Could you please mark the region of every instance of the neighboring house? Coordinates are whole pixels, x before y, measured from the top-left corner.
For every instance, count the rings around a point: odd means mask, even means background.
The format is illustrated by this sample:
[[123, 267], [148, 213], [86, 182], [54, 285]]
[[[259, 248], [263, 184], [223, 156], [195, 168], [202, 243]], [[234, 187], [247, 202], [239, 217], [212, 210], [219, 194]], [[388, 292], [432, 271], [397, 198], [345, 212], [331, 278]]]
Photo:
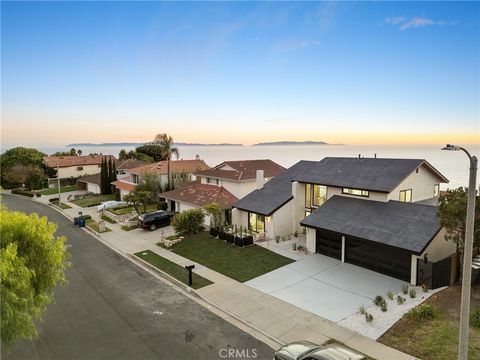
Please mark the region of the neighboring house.
[[[169, 204], [169, 209], [177, 212], [193, 208], [201, 208], [208, 204], [215, 203], [219, 204], [223, 213], [222, 216], [228, 223], [231, 219], [231, 209], [233, 204], [257, 188], [261, 188], [265, 182], [282, 173], [285, 168], [270, 160], [244, 160], [240, 161], [226, 161], [218, 165], [211, 169], [195, 172], [194, 175], [197, 179], [197, 182], [182, 187], [162, 194]], [[207, 216], [205, 220], [206, 225], [210, 225], [210, 218]]]
[[[121, 199], [135, 189], [137, 185], [141, 183], [143, 174], [155, 174], [159, 176], [160, 182], [163, 189], [168, 184], [168, 174], [167, 176], [168, 166], [167, 161], [158, 161], [160, 162], [150, 163], [139, 167], [128, 169], [128, 175], [112, 183], [120, 192]], [[193, 181], [197, 178], [192, 174], [195, 172], [209, 169], [209, 166], [202, 160], [197, 159], [195, 160], [174, 160], [170, 161], [171, 172], [172, 176], [173, 184], [176, 184]]]
[[142, 160], [134, 159], [129, 159], [125, 160], [117, 160], [116, 165], [116, 169], [117, 177], [123, 177], [123, 178], [130, 175], [130, 170], [138, 168], [150, 164], [147, 162]]
[[91, 175], [87, 175], [77, 179], [77, 184], [78, 190], [85, 190], [96, 194], [100, 194], [101, 192], [100, 184], [101, 182], [101, 177], [100, 173], [96, 173], [98, 174]]
[[[58, 168], [58, 175], [60, 179], [75, 178], [86, 175], [91, 175], [99, 173], [101, 165], [102, 159], [111, 159], [115, 162], [117, 161], [115, 157], [111, 155], [88, 155], [84, 156], [47, 156], [43, 157], [43, 161], [47, 166], [57, 170]], [[56, 182], [51, 182], [54, 187]]]
[[424, 203], [432, 203], [439, 195], [439, 184], [449, 182], [446, 178], [425, 160], [408, 159], [352, 158], [339, 158], [329, 157], [319, 161], [300, 161], [279, 176], [235, 203], [232, 215], [234, 224], [250, 227], [253, 231], [264, 233], [267, 238], [283, 237], [306, 228], [306, 247], [311, 252], [316, 252], [383, 273], [415, 284], [429, 275], [422, 271], [417, 275], [417, 268], [422, 268], [422, 264], [437, 262], [455, 253], [455, 246], [444, 239], [444, 233], [436, 216], [437, 208]]

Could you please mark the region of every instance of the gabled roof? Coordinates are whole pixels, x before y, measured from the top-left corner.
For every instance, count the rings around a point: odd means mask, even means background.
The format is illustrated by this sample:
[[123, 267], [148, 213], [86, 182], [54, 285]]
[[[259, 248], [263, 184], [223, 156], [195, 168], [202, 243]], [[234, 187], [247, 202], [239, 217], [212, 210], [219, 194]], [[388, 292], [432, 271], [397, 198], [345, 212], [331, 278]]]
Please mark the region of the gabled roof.
[[166, 199], [177, 201], [201, 207], [214, 203], [219, 204], [220, 208], [225, 209], [230, 208], [238, 199], [226, 189], [220, 186], [203, 184], [196, 182], [195, 183], [177, 188], [171, 191], [165, 192], [160, 195]]
[[118, 160], [116, 165], [116, 169], [119, 170], [125, 170], [137, 168], [145, 165], [150, 164], [147, 162], [142, 160], [134, 159], [128, 159], [124, 160]]
[[304, 172], [316, 162], [313, 161], [300, 161], [274, 178], [264, 184], [263, 188], [255, 190], [238, 201], [234, 205], [234, 207], [247, 211], [249, 211], [269, 216], [279, 208], [292, 199], [292, 179]]
[[[171, 160], [170, 163], [172, 173], [191, 173], [204, 170], [209, 169], [209, 166], [202, 160]], [[130, 173], [135, 174], [142, 174], [150, 172], [154, 172], [158, 174], [167, 174], [168, 168], [168, 161], [160, 161], [158, 162], [152, 163], [139, 167], [130, 170]]]
[[403, 159], [381, 158], [356, 158], [334, 157], [327, 157], [322, 160], [314, 163], [306, 170], [291, 179], [294, 181], [340, 187], [346, 187], [388, 193], [395, 189], [405, 178], [419, 167], [423, 165], [440, 180], [438, 182], [449, 182], [446, 178], [424, 159]]
[[101, 174], [99, 173], [91, 175], [86, 175], [81, 177], [77, 179], [77, 182], [93, 183], [94, 184], [100, 185], [101, 179]]
[[128, 176], [121, 179], [120, 179], [110, 183], [115, 186], [119, 190], [134, 191], [137, 185], [138, 184], [133, 183], [129, 181], [130, 177]]
[[[256, 170], [263, 170], [266, 178], [276, 177], [286, 169], [282, 166], [269, 159], [261, 159], [259, 160], [250, 160], [230, 161], [226, 161], [218, 165], [211, 169], [195, 173], [195, 175], [207, 177], [220, 178], [224, 179], [241, 181], [244, 180], [252, 180], [256, 178]], [[221, 169], [226, 168], [228, 169]]]
[[441, 226], [437, 217], [437, 207], [415, 203], [409, 203], [394, 201], [383, 202], [351, 198], [335, 195], [302, 221], [300, 223], [304, 226], [327, 230], [380, 243], [409, 251], [419, 256], [440, 230]]
[[100, 165], [102, 161], [105, 157], [107, 160], [111, 158], [114, 162], [117, 159], [112, 155], [87, 155], [85, 156], [44, 156], [43, 161], [46, 165], [52, 168], [61, 167], [79, 166], [94, 165]]

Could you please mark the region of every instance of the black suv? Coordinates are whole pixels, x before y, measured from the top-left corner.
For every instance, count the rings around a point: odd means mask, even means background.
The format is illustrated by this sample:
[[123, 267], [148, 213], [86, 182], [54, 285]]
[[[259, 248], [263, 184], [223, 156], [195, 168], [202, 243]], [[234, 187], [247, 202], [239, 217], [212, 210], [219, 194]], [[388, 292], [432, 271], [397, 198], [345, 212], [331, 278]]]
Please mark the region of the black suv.
[[159, 210], [154, 212], [145, 213], [139, 216], [138, 223], [139, 227], [153, 231], [160, 227], [170, 225], [171, 220], [175, 213], [170, 211]]

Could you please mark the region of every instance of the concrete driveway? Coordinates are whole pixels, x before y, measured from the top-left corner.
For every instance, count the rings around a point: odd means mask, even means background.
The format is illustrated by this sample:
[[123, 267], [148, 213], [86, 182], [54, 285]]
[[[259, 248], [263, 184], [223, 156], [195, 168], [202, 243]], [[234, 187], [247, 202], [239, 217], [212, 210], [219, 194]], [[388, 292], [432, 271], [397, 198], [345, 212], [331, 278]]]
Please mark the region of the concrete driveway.
[[403, 281], [372, 271], [325, 256], [318, 254], [313, 254], [303, 259], [246, 282], [250, 286], [329, 320], [337, 322], [356, 312], [361, 304], [369, 306], [376, 295], [386, 296], [387, 291], [398, 292]]

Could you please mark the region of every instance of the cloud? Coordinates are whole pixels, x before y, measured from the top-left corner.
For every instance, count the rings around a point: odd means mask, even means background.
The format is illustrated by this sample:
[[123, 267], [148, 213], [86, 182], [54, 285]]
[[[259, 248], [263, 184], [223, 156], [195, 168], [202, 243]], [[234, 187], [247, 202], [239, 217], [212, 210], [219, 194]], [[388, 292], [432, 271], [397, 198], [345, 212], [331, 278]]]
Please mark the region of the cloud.
[[384, 19], [384, 24], [395, 26], [400, 30], [404, 30], [417, 28], [435, 25], [441, 26], [450, 24], [454, 24], [456, 22], [450, 22], [443, 20], [433, 20], [428, 18], [422, 17], [416, 17], [408, 18], [404, 16], [398, 16], [396, 17], [392, 17]]
[[321, 41], [317, 40], [307, 40], [309, 41], [305, 41], [301, 42], [300, 46], [302, 47], [315, 46], [319, 46], [323, 43]]

